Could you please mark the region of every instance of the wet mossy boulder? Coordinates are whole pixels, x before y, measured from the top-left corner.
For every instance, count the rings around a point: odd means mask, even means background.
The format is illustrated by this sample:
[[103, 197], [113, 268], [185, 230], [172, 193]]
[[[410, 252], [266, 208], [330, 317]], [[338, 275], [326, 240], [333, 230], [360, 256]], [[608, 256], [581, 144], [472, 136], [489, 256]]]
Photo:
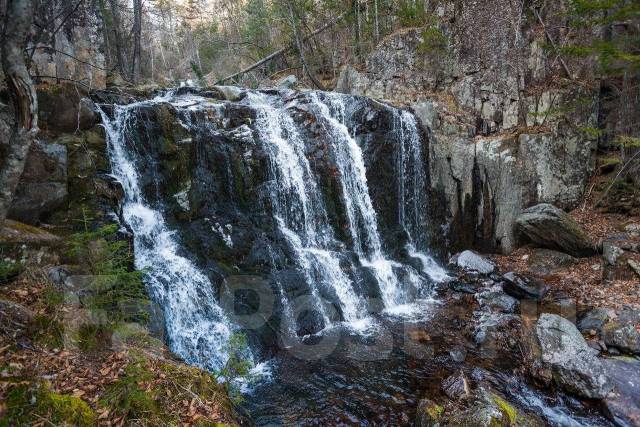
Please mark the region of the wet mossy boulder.
[[416, 416], [415, 427], [433, 427], [437, 426], [444, 412], [444, 407], [440, 405], [429, 399], [424, 399], [420, 400], [416, 412]]

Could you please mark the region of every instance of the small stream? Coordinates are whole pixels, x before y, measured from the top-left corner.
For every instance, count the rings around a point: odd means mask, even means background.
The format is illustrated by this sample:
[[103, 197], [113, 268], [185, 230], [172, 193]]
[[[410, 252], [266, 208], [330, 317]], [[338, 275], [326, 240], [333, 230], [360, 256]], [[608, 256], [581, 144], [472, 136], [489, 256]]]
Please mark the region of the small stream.
[[[413, 426], [416, 418], [416, 410], [419, 400], [426, 397], [440, 404], [445, 404], [447, 400], [440, 388], [443, 379], [461, 369], [473, 382], [480, 377], [522, 413], [540, 416], [550, 426], [612, 426], [611, 422], [601, 416], [597, 409], [588, 407], [576, 399], [563, 394], [546, 392], [531, 387], [511, 372], [518, 362], [513, 354], [497, 352], [491, 359], [483, 359], [479, 353], [461, 337], [459, 329], [452, 328], [467, 308], [461, 307], [454, 310], [436, 303], [426, 303], [421, 306], [424, 314], [421, 320], [408, 321], [397, 317], [384, 316], [376, 318], [379, 328], [368, 336], [362, 336], [345, 329], [333, 330], [334, 336], [327, 339], [335, 348], [328, 356], [313, 360], [300, 358], [288, 350], [281, 351], [270, 363], [272, 371], [270, 379], [260, 383], [247, 395], [242, 406], [258, 426], [356, 425], [367, 426]], [[450, 352], [463, 347], [467, 357], [461, 362], [454, 361]]]

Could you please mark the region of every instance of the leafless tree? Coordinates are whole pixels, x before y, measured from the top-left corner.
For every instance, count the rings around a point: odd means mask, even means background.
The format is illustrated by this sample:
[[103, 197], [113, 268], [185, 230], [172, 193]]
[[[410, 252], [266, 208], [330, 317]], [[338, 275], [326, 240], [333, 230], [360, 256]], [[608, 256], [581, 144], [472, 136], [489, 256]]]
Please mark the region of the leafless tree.
[[4, 28], [1, 51], [2, 55], [2, 66], [9, 92], [13, 102], [14, 108], [15, 123], [4, 160], [0, 168], [0, 226], [4, 223], [10, 207], [17, 186], [24, 169], [26, 158], [30, 147], [37, 132], [37, 98], [35, 89], [25, 63], [25, 49], [32, 22], [34, 6], [32, 0], [8, 0], [6, 6]]

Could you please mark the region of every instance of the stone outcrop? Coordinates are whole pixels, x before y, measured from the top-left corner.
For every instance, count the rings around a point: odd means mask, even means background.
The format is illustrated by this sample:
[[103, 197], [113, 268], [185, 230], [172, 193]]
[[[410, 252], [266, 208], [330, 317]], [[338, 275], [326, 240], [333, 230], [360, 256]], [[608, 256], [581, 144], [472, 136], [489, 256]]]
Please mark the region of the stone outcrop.
[[41, 217], [62, 206], [65, 202], [68, 194], [67, 187], [67, 147], [60, 144], [36, 141], [31, 147], [21, 179], [15, 194], [9, 216], [31, 224], [37, 223]]
[[[364, 95], [410, 106], [431, 134], [429, 153], [432, 195], [442, 207], [438, 221], [449, 228], [447, 243], [455, 250], [465, 244], [484, 251], [510, 252], [518, 246], [512, 225], [522, 210], [537, 203], [552, 203], [564, 209], [576, 207], [594, 164], [595, 140], [581, 133], [580, 128], [594, 126], [596, 118], [595, 94], [587, 90], [565, 85], [557, 77], [561, 72], [545, 57], [543, 32], [521, 15], [521, 10], [497, 0], [467, 3], [459, 7], [443, 2], [436, 11], [443, 23], [437, 28], [450, 43], [451, 48], [445, 51], [428, 48], [422, 28], [406, 29], [388, 36], [367, 59], [363, 69], [345, 66], [337, 84], [337, 91]], [[522, 25], [517, 33], [496, 19], [505, 16]]]
[[544, 248], [561, 250], [577, 257], [592, 256], [595, 252], [594, 245], [580, 225], [562, 210], [550, 204], [542, 203], [524, 210], [516, 219], [516, 225], [519, 232], [527, 239], [536, 245]]

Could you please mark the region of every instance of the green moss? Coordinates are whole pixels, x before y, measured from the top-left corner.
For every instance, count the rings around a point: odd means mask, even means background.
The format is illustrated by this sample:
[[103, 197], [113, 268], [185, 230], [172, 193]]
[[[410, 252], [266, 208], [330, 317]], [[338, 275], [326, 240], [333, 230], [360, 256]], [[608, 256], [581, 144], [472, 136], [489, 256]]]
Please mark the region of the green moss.
[[59, 394], [49, 390], [45, 385], [37, 383], [29, 383], [24, 381], [19, 384], [11, 386], [6, 398], [6, 410], [3, 417], [0, 421], [0, 426], [29, 425], [45, 420], [54, 425], [71, 425], [83, 427], [95, 425], [97, 420], [96, 414], [87, 403], [77, 397]]
[[20, 261], [10, 260], [0, 260], [0, 284], [7, 283], [11, 281], [17, 277], [24, 269], [24, 265]]
[[105, 397], [101, 400], [101, 404], [108, 407], [114, 413], [124, 417], [125, 420], [134, 420], [138, 419], [153, 420], [160, 414], [161, 410], [157, 402], [158, 393], [156, 389], [146, 390], [142, 387], [142, 383], [151, 380], [153, 376], [152, 372], [148, 369], [142, 361], [137, 361], [128, 365], [125, 369], [125, 375], [121, 377], [106, 389]]
[[54, 316], [45, 314], [37, 314], [32, 320], [28, 328], [29, 335], [32, 337], [32, 340], [41, 346], [51, 349], [56, 348], [61, 348], [63, 344], [63, 340], [64, 328], [61, 322], [57, 320]]
[[514, 426], [518, 418], [518, 411], [510, 404], [505, 400], [498, 396], [492, 393], [492, 398], [495, 404], [497, 405], [501, 412], [507, 416], [510, 424]]
[[616, 165], [620, 164], [621, 162], [622, 161], [618, 158], [600, 158], [599, 160], [601, 165], [605, 166]]
[[48, 392], [44, 399], [43, 405], [47, 406], [52, 412], [51, 420], [55, 423], [68, 423], [80, 426], [94, 426], [96, 419], [96, 413], [90, 408], [86, 402], [77, 397]]

